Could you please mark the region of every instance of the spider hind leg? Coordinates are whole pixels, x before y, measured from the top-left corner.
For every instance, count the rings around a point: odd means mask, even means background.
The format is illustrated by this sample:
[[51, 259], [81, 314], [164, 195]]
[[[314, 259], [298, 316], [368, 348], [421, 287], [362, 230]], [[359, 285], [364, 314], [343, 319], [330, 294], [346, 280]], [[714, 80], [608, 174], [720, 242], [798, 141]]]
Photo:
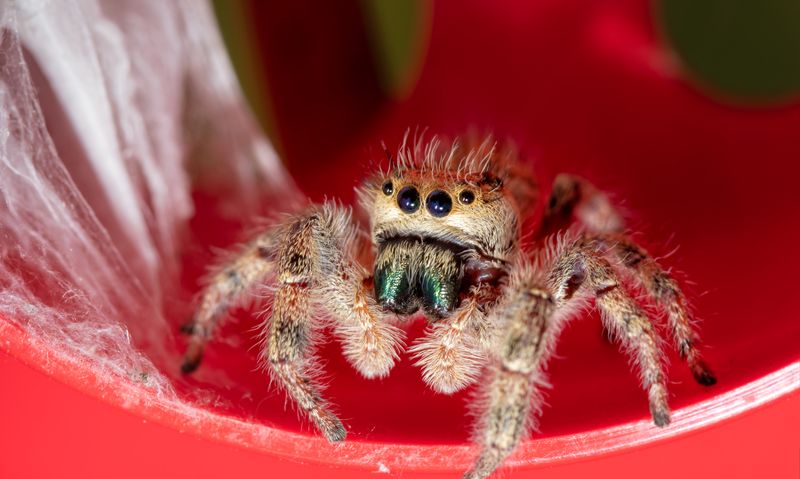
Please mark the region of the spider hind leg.
[[699, 348], [700, 340], [686, 299], [676, 281], [640, 246], [623, 233], [625, 227], [622, 216], [606, 195], [588, 181], [580, 177], [561, 173], [555, 179], [545, 210], [539, 234], [545, 236], [576, 221], [585, 227], [592, 237], [587, 241], [600, 252], [607, 255], [640, 287], [648, 294], [666, 314], [674, 342], [680, 356], [688, 365], [696, 381], [701, 385], [710, 386], [716, 383], [716, 377], [703, 359]]
[[236, 306], [256, 299], [252, 294], [253, 290], [274, 272], [275, 263], [271, 253], [275, 248], [275, 237], [269, 230], [244, 246], [236, 255], [210, 276], [199, 300], [198, 306], [190, 321], [181, 326], [180, 331], [188, 336], [188, 343], [181, 367], [182, 373], [189, 374], [195, 371], [201, 363], [206, 345], [211, 338], [218, 323]]
[[700, 338], [693, 324], [693, 319], [686, 298], [675, 280], [640, 246], [625, 235], [599, 235], [590, 241], [597, 250], [606, 252], [614, 258], [616, 263], [626, 271], [636, 285], [644, 290], [648, 297], [652, 298], [660, 309], [665, 313], [675, 346], [681, 359], [687, 363], [695, 380], [701, 385], [708, 386], [716, 384], [716, 377], [704, 360], [699, 348]]

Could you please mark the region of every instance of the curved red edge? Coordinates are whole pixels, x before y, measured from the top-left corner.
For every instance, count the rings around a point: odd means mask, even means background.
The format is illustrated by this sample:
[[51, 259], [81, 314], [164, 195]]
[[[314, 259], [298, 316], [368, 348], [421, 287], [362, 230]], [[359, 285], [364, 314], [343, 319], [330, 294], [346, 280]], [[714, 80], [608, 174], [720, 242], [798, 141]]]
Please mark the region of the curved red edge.
[[[396, 468], [408, 471], [447, 471], [466, 468], [471, 462], [473, 450], [469, 445], [403, 445], [355, 440], [331, 446], [322, 438], [279, 429], [230, 417], [180, 401], [175, 397], [158, 396], [155, 392], [116, 375], [106, 374], [93, 368], [90, 362], [72, 358], [49, 349], [45, 343], [4, 318], [0, 318], [0, 348], [26, 365], [90, 396], [161, 425], [209, 439], [289, 459], [365, 469], [374, 469], [377, 462], [392, 470]], [[788, 365], [738, 388], [674, 411], [673, 422], [669, 427], [661, 429], [644, 420], [578, 434], [526, 440], [508, 463], [516, 467], [569, 462], [590, 456], [595, 457], [631, 450], [709, 426], [800, 391], [800, 362], [792, 361]]]

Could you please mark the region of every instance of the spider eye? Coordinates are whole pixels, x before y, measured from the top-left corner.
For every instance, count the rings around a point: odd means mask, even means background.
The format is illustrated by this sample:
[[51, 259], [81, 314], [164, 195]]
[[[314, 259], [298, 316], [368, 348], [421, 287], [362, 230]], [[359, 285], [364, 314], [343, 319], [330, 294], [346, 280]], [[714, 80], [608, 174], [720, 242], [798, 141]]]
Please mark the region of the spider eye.
[[467, 205], [471, 204], [474, 200], [475, 196], [473, 192], [468, 190], [465, 190], [460, 193], [459, 197], [459, 201], [463, 204]]
[[418, 191], [413, 186], [406, 186], [400, 190], [397, 199], [398, 205], [402, 211], [409, 214], [417, 211], [420, 205], [420, 197]]
[[452, 201], [449, 195], [445, 191], [437, 190], [429, 194], [426, 201], [426, 206], [431, 215], [438, 217], [444, 217], [450, 213], [452, 206]]
[[388, 180], [382, 184], [382, 191], [386, 196], [390, 196], [393, 194], [394, 190], [393, 185], [391, 181]]

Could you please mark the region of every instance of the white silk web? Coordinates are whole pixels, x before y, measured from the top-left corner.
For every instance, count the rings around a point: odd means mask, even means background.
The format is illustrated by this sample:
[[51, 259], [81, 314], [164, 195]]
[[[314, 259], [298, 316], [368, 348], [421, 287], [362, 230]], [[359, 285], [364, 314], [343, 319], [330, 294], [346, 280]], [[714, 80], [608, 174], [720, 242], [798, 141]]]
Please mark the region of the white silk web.
[[180, 252], [186, 238], [186, 223], [193, 213], [192, 188], [217, 192], [229, 210], [241, 215], [255, 214], [265, 194], [295, 195], [294, 189], [268, 141], [260, 135], [245, 105], [208, 4], [199, 1], [121, 0], [0, 0], [0, 321], [13, 322], [57, 351], [98, 371], [136, 379], [165, 397], [174, 395], [169, 379], [153, 364], [165, 364], [172, 334], [164, 316], [178, 283]]

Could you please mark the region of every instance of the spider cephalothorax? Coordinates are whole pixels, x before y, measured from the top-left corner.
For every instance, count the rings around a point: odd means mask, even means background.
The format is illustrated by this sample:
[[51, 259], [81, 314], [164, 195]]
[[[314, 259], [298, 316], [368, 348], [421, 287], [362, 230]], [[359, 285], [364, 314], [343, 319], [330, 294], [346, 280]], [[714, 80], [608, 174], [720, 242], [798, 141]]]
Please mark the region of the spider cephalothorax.
[[521, 210], [511, 190], [504, 186], [508, 172], [502, 168], [509, 161], [499, 162], [492, 144], [485, 143], [474, 146], [443, 145], [434, 139], [422, 153], [401, 149], [399, 162], [393, 163], [388, 174], [379, 174], [366, 182], [360, 191], [361, 204], [371, 219], [371, 238], [376, 251], [374, 274], [376, 299], [383, 308], [407, 316], [422, 307], [430, 318], [439, 318], [449, 315], [459, 305], [461, 296], [482, 283], [497, 284], [506, 271], [506, 266], [517, 252], [519, 244]]
[[652, 322], [628, 292], [629, 287], [641, 289], [664, 311], [678, 351], [702, 385], [716, 382], [699, 355], [697, 336], [683, 295], [674, 280], [641, 248], [624, 235], [622, 219], [604, 195], [583, 179], [565, 174], [557, 177], [527, 248], [521, 244], [521, 229], [540, 199], [536, 183], [513, 149], [496, 147], [490, 140], [445, 142], [435, 139], [402, 145], [397, 155], [390, 155], [389, 170], [372, 175], [359, 190], [360, 203], [369, 221], [369, 235], [361, 233], [349, 210], [334, 203], [310, 206], [306, 211], [259, 234], [210, 277], [188, 330], [191, 335], [183, 371], [195, 370], [216, 322], [260, 284], [272, 281], [276, 286], [261, 355], [263, 363], [300, 409], [330, 441], [342, 441], [347, 433], [322, 396], [313, 351], [314, 332], [328, 324], [344, 344], [344, 355], [367, 378], [387, 376], [403, 347], [402, 332], [394, 323], [421, 310], [431, 323], [425, 335], [408, 348], [422, 369], [425, 382], [436, 391], [451, 394], [475, 382], [482, 370], [486, 378], [475, 402], [481, 406], [474, 436], [482, 451], [466, 477], [481, 478], [490, 475], [514, 449], [531, 425], [539, 402], [536, 388], [562, 325], [591, 300], [602, 314], [603, 322], [631, 354], [639, 369], [654, 422], [661, 427], [669, 423], [666, 382], [659, 339]]

